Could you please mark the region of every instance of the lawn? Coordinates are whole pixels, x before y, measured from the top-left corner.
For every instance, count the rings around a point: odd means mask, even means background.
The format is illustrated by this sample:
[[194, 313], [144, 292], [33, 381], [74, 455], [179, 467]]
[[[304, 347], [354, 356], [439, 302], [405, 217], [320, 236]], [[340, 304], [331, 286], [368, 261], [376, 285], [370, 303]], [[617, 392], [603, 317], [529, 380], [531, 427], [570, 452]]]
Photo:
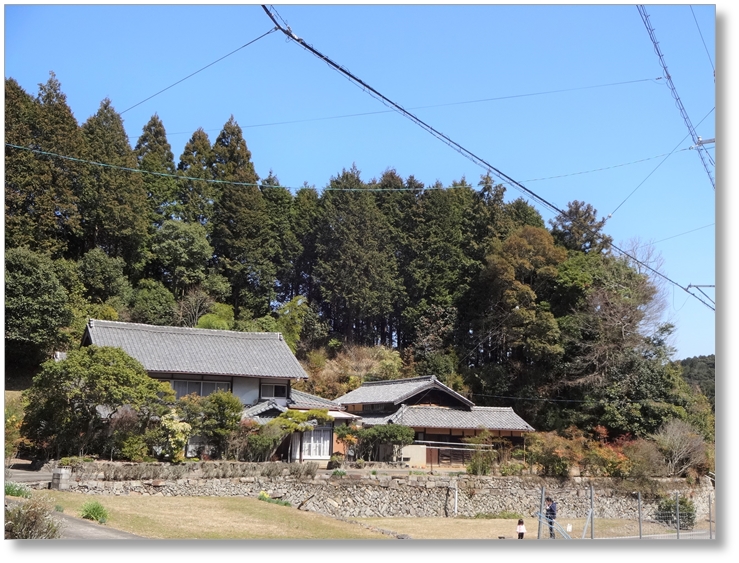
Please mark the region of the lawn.
[[152, 539], [229, 539], [243, 540], [248, 539], [349, 540], [392, 539], [394, 537], [370, 530], [359, 524], [341, 521], [315, 513], [298, 510], [294, 507], [281, 506], [245, 497], [186, 497], [96, 496], [60, 491], [39, 491], [34, 494], [48, 498], [53, 505], [64, 507], [64, 513], [71, 516], [79, 516], [81, 506], [87, 501], [96, 500], [106, 508], [109, 514], [107, 526]]
[[[446, 540], [515, 538], [516, 519], [428, 518], [355, 518], [355, 522], [346, 522], [311, 512], [299, 511], [294, 507], [285, 507], [245, 497], [192, 497], [96, 496], [60, 491], [38, 491], [34, 493], [50, 499], [53, 504], [62, 506], [66, 515], [78, 516], [82, 504], [90, 500], [98, 500], [109, 511], [109, 519], [105, 525], [152, 539], [289, 539], [344, 540], [394, 539], [391, 535], [382, 534], [378, 529], [387, 530], [421, 540], [436, 539]], [[639, 530], [637, 521], [609, 519], [595, 519], [596, 538], [638, 536]], [[557, 519], [565, 530], [568, 523], [572, 526], [571, 537], [576, 540], [582, 537], [586, 519]], [[643, 522], [642, 534], [662, 534], [674, 536], [675, 531], [653, 522]], [[527, 532], [525, 540], [536, 540], [538, 524], [534, 518], [525, 518]], [[696, 522], [696, 530], [708, 528], [708, 522]], [[542, 528], [542, 537], [548, 536], [548, 529]], [[590, 538], [589, 527], [584, 537]]]

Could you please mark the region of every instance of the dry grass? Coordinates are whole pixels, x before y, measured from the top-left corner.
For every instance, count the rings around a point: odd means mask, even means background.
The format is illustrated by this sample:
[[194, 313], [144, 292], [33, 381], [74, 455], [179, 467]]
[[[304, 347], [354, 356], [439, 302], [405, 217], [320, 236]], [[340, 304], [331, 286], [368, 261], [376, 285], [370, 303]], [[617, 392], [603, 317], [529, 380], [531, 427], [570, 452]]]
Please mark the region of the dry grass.
[[[357, 521], [373, 526], [408, 535], [415, 539], [444, 539], [448, 540], [467, 539], [496, 539], [503, 537], [510, 539], [517, 538], [516, 530], [517, 520], [513, 519], [424, 518], [358, 518]], [[595, 519], [595, 538], [608, 538], [638, 536], [639, 530], [637, 521], [613, 519]], [[574, 539], [581, 539], [586, 520], [582, 518], [562, 519], [557, 518], [557, 522], [564, 529], [571, 523], [572, 531], [568, 534]], [[642, 522], [642, 535], [654, 534], [675, 535], [675, 531], [655, 523]], [[538, 522], [535, 518], [524, 518], [527, 531], [524, 540], [537, 540]], [[695, 530], [708, 530], [708, 521], [696, 523]], [[548, 537], [548, 528], [542, 526], [542, 537]], [[590, 527], [587, 527], [585, 538], [590, 539]]]
[[315, 513], [299, 511], [294, 507], [285, 507], [244, 497], [155, 497], [133, 496], [92, 496], [76, 493], [57, 491], [38, 491], [38, 495], [50, 498], [53, 505], [62, 505], [65, 515], [78, 516], [83, 503], [92, 499], [100, 501], [109, 513], [107, 526], [152, 539], [292, 539], [341, 540], [356, 539], [363, 540], [392, 538], [359, 525], [340, 521]]

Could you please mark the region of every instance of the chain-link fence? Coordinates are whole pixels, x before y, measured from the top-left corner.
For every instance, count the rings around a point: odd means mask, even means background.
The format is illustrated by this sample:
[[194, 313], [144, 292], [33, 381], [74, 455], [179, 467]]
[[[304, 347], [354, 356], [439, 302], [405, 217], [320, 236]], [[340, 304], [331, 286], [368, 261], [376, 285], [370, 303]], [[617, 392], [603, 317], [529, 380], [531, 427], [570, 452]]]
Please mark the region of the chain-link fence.
[[[552, 519], [545, 503], [545, 490], [542, 486], [542, 500], [540, 510], [533, 515], [538, 519], [537, 539], [544, 540], [555, 539], [559, 540], [616, 539], [643, 540], [716, 540], [716, 515], [715, 494], [711, 492], [699, 498], [691, 499], [688, 495], [679, 493], [658, 497], [648, 494], [648, 500], [644, 500], [640, 492], [631, 493], [632, 500], [625, 503], [621, 499], [617, 510], [612, 499], [596, 497], [591, 490], [585, 493], [589, 498], [583, 499], [581, 494], [579, 510], [573, 511], [562, 501], [558, 502], [556, 518]], [[583, 517], [572, 513], [583, 512], [583, 500], [588, 513]]]

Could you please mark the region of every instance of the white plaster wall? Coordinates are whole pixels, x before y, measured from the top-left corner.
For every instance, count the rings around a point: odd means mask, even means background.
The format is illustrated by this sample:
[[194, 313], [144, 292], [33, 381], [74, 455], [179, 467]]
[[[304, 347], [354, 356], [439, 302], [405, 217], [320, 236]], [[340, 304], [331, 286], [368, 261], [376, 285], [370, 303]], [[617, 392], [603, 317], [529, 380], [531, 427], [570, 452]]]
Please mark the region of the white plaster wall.
[[402, 448], [402, 455], [403, 459], [410, 458], [405, 463], [413, 467], [421, 468], [422, 467], [426, 467], [426, 445], [409, 445]]
[[259, 379], [255, 378], [235, 378], [233, 384], [233, 394], [237, 396], [243, 405], [251, 405], [256, 403], [259, 398]]

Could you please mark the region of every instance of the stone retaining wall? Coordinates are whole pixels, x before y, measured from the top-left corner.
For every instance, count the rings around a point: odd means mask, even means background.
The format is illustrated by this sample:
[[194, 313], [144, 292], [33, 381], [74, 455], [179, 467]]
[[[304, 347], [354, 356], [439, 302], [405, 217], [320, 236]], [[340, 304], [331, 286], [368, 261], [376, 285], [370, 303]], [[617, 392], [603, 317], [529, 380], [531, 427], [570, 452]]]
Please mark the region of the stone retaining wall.
[[[563, 480], [534, 477], [494, 477], [415, 475], [400, 477], [369, 475], [350, 475], [341, 477], [320, 474], [312, 478], [281, 477], [249, 477], [214, 479], [193, 479], [125, 481], [78, 480], [72, 475], [66, 490], [94, 495], [189, 496], [237, 496], [256, 497], [263, 490], [273, 497], [290, 502], [292, 506], [336, 517], [435, 517], [474, 516], [481, 513], [513, 512], [532, 517], [540, 508], [542, 486], [558, 502], [558, 517], [563, 518], [585, 518], [591, 507], [589, 486], [593, 485], [595, 517], [637, 519], [638, 507], [636, 494], [619, 489], [608, 479], [575, 478]], [[660, 480], [659, 485], [662, 493], [687, 495], [695, 505], [697, 518], [708, 517], [708, 497], [714, 490], [708, 479], [691, 488], [684, 480]], [[642, 492], [642, 519], [652, 519], [658, 503], [656, 495]]]

